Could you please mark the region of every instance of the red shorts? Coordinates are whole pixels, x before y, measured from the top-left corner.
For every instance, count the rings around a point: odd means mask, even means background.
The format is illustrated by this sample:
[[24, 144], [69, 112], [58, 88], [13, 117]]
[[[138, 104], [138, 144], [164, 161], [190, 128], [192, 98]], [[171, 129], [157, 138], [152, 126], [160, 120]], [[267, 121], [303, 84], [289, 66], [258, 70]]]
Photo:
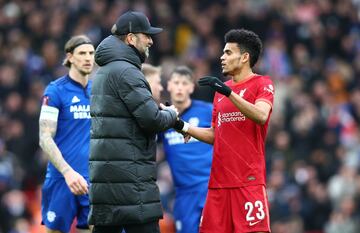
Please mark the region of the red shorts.
[[266, 191], [264, 185], [258, 185], [256, 186], [250, 186], [238, 188], [208, 189], [208, 192], [206, 201], [200, 223], [200, 233], [234, 233], [257, 232], [270, 232], [270, 225], [268, 203]]

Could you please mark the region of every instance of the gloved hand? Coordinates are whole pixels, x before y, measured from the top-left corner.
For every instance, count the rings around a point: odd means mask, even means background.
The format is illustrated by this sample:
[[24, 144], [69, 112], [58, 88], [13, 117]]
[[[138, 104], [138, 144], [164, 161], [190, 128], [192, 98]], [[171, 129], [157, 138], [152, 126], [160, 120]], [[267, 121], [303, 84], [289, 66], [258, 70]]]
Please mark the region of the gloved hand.
[[216, 77], [210, 76], [206, 76], [202, 78], [198, 81], [198, 82], [200, 86], [209, 86], [216, 91], [228, 97], [229, 97], [232, 91], [231, 89], [220, 80]]
[[189, 123], [186, 122], [179, 118], [178, 117], [173, 127], [176, 131], [181, 132], [187, 133], [185, 132], [187, 132], [189, 127]]

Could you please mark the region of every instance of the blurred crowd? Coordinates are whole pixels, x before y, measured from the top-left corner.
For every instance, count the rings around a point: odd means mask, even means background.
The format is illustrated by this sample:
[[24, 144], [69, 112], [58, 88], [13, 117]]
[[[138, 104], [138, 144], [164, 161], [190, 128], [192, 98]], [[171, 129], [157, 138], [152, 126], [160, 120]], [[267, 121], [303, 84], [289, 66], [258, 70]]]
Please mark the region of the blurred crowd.
[[[162, 66], [164, 85], [171, 70], [178, 65], [189, 65], [197, 78], [207, 75], [215, 75], [222, 78], [219, 58], [222, 53], [224, 33], [233, 28], [245, 28], [255, 31], [262, 39], [264, 46], [262, 57], [255, 70], [259, 73], [270, 75], [275, 82], [276, 94], [274, 109], [267, 140], [267, 188], [269, 197], [272, 228], [274, 233], [360, 233], [360, 19], [360, 0], [148, 0], [0, 0], [0, 233], [14, 233], [41, 232], [39, 225], [40, 215], [39, 191], [44, 178], [47, 159], [38, 146], [38, 118], [42, 93], [47, 83], [68, 72], [62, 65], [64, 43], [71, 35], [86, 34], [97, 44], [110, 33], [110, 28], [120, 14], [129, 9], [143, 11], [154, 25], [164, 27], [164, 32], [154, 37], [154, 43], [148, 63]], [[171, 214], [174, 194], [170, 171], [159, 150], [158, 184], [161, 190], [167, 224], [171, 224]], [[212, 102], [213, 93], [207, 88], [197, 88], [192, 97]], [[167, 101], [168, 95], [164, 91], [163, 99]], [[172, 231], [164, 227], [163, 233]]]

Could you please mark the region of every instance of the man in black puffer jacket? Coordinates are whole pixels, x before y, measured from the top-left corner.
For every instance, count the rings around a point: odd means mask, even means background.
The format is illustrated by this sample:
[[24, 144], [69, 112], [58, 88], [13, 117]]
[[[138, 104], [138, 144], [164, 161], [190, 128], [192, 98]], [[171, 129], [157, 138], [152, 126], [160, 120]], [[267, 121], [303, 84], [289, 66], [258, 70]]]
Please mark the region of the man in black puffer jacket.
[[91, 125], [90, 162], [90, 205], [89, 224], [94, 225], [93, 233], [120, 233], [124, 228], [127, 233], [154, 233], [159, 232], [158, 220], [162, 217], [162, 212], [158, 188], [156, 184], [156, 166], [155, 162], [156, 150], [156, 134], [174, 126], [178, 113], [174, 106], [167, 107], [161, 104], [160, 109], [152, 96], [149, 85], [141, 71], [141, 65], [149, 54], [149, 48], [153, 43], [151, 35], [161, 32], [161, 28], [152, 27], [144, 14], [129, 11], [119, 17], [112, 29], [113, 34], [102, 41], [96, 50], [95, 61], [100, 66], [94, 78], [91, 95]]

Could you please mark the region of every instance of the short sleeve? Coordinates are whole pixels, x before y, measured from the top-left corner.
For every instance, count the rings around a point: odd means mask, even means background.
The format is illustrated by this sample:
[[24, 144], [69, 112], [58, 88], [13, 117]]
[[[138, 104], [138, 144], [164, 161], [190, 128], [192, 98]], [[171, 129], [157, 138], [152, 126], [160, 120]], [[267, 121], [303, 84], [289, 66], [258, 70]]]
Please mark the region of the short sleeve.
[[60, 97], [58, 93], [58, 89], [55, 84], [50, 83], [45, 90], [42, 99], [42, 105], [45, 105], [55, 107], [59, 109], [61, 108], [61, 102]]
[[255, 102], [262, 101], [266, 102], [272, 106], [273, 106], [274, 97], [275, 89], [272, 81], [269, 77], [265, 76], [267, 77], [263, 77], [259, 83], [258, 88], [256, 100]]

